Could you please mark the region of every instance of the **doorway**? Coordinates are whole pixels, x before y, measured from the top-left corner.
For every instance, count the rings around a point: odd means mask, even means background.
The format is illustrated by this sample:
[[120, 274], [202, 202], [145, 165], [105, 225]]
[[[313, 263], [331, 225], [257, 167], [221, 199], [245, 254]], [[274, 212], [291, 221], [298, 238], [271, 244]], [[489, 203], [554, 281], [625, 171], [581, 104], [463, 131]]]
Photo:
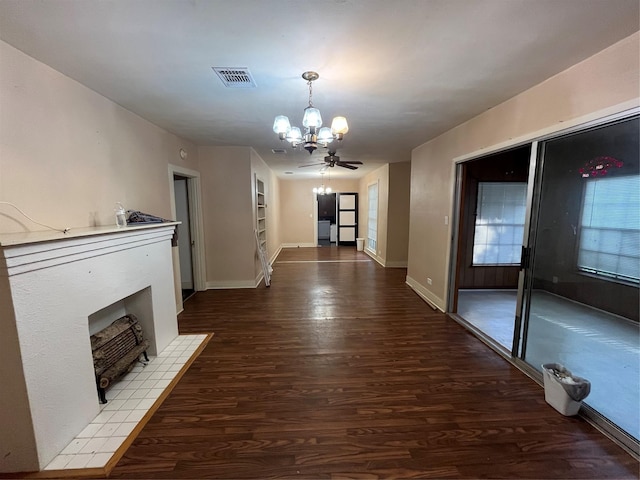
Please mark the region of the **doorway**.
[[180, 175], [174, 174], [173, 178], [176, 215], [176, 221], [182, 222], [177, 226], [178, 232], [178, 245], [180, 269], [180, 277], [182, 297], [183, 302], [195, 293], [195, 289], [193, 269], [193, 258], [192, 249], [195, 243], [192, 239], [189, 200], [189, 191], [188, 178]]
[[317, 246], [329, 246], [336, 245], [337, 241], [337, 225], [336, 221], [337, 217], [336, 193], [328, 193], [323, 194], [317, 194]]
[[529, 162], [531, 147], [527, 145], [460, 164], [461, 187], [457, 255], [452, 313], [456, 313], [476, 329], [506, 350], [510, 350], [513, 340], [521, 249], [524, 228]]
[[[182, 245], [175, 245], [172, 251], [174, 270], [174, 284], [175, 290], [176, 312], [181, 312], [183, 308], [182, 293], [182, 275], [179, 267], [180, 261], [180, 252], [186, 250], [190, 252], [191, 264], [192, 289], [196, 292], [207, 290], [206, 280], [204, 246], [204, 231], [201, 198], [201, 185], [199, 172], [180, 166], [168, 164], [168, 178], [171, 218], [180, 221], [177, 211], [175, 189], [176, 185], [175, 178], [186, 179], [187, 214], [186, 218], [189, 224], [187, 243], [183, 241]], [[183, 207], [181, 216], [185, 217]], [[184, 193], [179, 196], [184, 199]], [[183, 220], [183, 225], [187, 222]]]
[[640, 136], [640, 118], [636, 116], [581, 130], [540, 142], [536, 170], [536, 180], [531, 209], [531, 225], [527, 247], [529, 260], [523, 271], [522, 337], [516, 355], [529, 366], [539, 371], [542, 363], [559, 362], [591, 382], [591, 393], [583, 402], [595, 413], [624, 433], [617, 439], [637, 449], [640, 436], [640, 311]]

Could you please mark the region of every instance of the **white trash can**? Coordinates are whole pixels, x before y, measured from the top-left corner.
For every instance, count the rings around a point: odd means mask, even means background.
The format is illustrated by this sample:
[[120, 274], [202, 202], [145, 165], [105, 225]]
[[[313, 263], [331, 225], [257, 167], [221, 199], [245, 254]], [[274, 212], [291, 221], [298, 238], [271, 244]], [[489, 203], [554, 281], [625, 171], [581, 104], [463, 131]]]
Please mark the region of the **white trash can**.
[[356, 238], [357, 247], [357, 251], [363, 251], [364, 249], [364, 238]]
[[571, 372], [562, 365], [555, 363], [551, 363], [542, 365], [545, 396], [545, 401], [561, 414], [567, 416], [572, 416], [578, 413], [583, 400], [590, 392], [590, 382], [584, 378], [573, 376]]

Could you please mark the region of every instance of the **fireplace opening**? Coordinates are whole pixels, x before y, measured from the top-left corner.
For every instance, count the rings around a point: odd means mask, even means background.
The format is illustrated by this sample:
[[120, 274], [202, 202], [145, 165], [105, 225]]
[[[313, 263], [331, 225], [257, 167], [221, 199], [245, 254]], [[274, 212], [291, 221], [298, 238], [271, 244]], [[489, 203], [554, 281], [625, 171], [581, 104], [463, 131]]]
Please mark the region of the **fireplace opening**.
[[147, 287], [135, 293], [113, 303], [88, 316], [88, 323], [95, 376], [99, 402], [103, 404], [107, 403], [106, 390], [110, 388], [144, 358], [143, 365], [148, 361], [148, 355], [157, 355], [154, 333], [153, 310], [151, 292], [151, 287]]
[[129, 314], [118, 319], [102, 330], [90, 337], [96, 381], [100, 403], [107, 404], [106, 389], [121, 377], [131, 371], [140, 360], [142, 354], [146, 362], [142, 362], [146, 367], [148, 360], [147, 349], [150, 342], [144, 338], [142, 329], [135, 315]]

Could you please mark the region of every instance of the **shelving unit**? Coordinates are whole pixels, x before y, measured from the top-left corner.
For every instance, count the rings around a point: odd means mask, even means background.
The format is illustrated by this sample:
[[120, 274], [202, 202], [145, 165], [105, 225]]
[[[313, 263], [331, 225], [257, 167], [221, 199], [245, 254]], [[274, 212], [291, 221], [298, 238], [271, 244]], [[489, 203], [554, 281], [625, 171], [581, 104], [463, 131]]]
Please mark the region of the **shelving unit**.
[[267, 250], [266, 241], [266, 202], [264, 182], [256, 177], [256, 215], [257, 223], [256, 227], [259, 245], [266, 254]]
[[257, 252], [260, 259], [263, 271], [265, 286], [269, 287], [272, 269], [267, 259], [267, 234], [266, 230], [267, 226], [266, 213], [266, 205], [265, 186], [263, 181], [259, 179], [256, 174], [255, 178], [256, 200], [256, 225], [255, 234], [257, 246]]

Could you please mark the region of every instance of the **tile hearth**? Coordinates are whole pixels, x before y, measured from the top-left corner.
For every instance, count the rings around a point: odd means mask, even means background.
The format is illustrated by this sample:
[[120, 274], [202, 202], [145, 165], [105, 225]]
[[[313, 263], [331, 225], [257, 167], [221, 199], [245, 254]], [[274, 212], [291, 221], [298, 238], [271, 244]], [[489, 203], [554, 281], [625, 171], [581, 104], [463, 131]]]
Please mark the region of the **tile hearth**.
[[101, 411], [89, 425], [81, 432], [45, 467], [45, 471], [77, 469], [104, 468], [156, 403], [166, 389], [209, 337], [206, 333], [197, 335], [181, 335], [168, 345], [158, 357], [151, 357], [147, 366], [138, 365], [107, 391], [106, 395], [108, 403], [101, 406]]

